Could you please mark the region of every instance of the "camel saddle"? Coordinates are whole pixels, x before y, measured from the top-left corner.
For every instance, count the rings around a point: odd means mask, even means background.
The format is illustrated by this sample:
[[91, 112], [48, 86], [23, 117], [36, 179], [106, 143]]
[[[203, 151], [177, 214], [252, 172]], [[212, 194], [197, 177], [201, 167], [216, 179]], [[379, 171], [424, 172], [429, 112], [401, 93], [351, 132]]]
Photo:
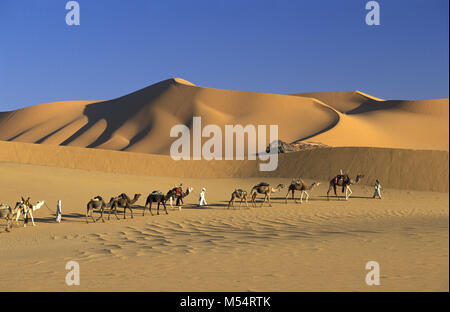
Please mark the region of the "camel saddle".
[[92, 199], [95, 201], [100, 201], [104, 199], [100, 196], [97, 196]]
[[162, 192], [158, 191], [154, 191], [150, 194], [154, 196], [157, 195], [164, 195]]
[[261, 182], [256, 186], [269, 186], [269, 183], [265, 182]]

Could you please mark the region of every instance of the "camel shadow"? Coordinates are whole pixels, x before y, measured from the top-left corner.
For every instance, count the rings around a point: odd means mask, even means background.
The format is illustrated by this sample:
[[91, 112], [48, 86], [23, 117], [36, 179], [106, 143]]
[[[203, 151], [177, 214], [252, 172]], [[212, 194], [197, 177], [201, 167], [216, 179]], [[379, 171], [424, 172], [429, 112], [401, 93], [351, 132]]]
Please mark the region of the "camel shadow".
[[[196, 204], [191, 204], [189, 205], [185, 205], [181, 207], [182, 211], [184, 209], [196, 209], [200, 210], [209, 209], [215, 209], [212, 207], [216, 206], [220, 206], [220, 204], [210, 204], [206, 206], [199, 206]], [[173, 207], [176, 209], [178, 208]]]
[[[370, 196], [353, 196], [353, 195], [348, 198], [350, 199], [354, 198], [357, 199], [371, 199], [374, 197]], [[338, 198], [335, 195], [331, 196], [330, 194], [329, 199], [330, 200], [345, 200], [345, 196], [343, 195]], [[318, 197], [323, 198], [324, 198], [324, 201], [327, 201], [327, 196], [325, 195], [321, 196]]]

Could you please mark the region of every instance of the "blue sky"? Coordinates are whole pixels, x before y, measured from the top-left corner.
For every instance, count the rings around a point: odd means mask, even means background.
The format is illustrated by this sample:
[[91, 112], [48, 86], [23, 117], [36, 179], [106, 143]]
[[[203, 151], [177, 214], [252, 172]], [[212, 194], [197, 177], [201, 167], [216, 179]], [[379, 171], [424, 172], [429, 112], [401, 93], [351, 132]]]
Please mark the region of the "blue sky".
[[367, 1], [355, 0], [330, 1], [270, 0], [224, 0], [162, 1], [80, 0], [80, 26], [69, 26], [65, 24], [66, 0], [0, 0], [0, 112], [50, 101], [113, 99], [170, 77], [180, 77], [200, 86], [237, 90], [277, 93], [360, 90], [378, 97], [390, 99], [420, 99], [448, 97], [449, 63], [448, 0], [380, 0], [381, 25], [368, 27], [365, 22]]

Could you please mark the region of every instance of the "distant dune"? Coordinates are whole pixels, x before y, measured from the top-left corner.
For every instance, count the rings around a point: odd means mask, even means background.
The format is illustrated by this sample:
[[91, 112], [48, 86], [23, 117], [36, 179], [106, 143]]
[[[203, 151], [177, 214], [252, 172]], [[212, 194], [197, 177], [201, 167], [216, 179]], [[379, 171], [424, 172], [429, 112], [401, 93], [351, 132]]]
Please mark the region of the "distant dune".
[[260, 177], [295, 178], [299, 177], [327, 181], [342, 169], [352, 176], [361, 173], [366, 175], [360, 184], [367, 185], [372, 185], [377, 178], [382, 181], [384, 187], [427, 191], [449, 192], [449, 154], [445, 151], [394, 149], [359, 147], [325, 148], [315, 149], [285, 154], [280, 154], [278, 167], [276, 171], [270, 172], [259, 172], [258, 167], [258, 161], [250, 160], [214, 160], [210, 161], [202, 160], [172, 160], [169, 156], [80, 148], [0, 141], [0, 161], [76, 169], [92, 170], [122, 174], [162, 177], [200, 178], [249, 178]]
[[295, 94], [298, 96], [315, 98], [328, 107], [334, 109], [339, 121], [330, 129], [309, 138], [313, 141], [332, 146], [359, 146], [412, 149], [449, 150], [449, 99], [422, 100], [418, 101], [384, 100], [378, 99], [358, 91], [354, 92], [339, 92], [305, 93]]

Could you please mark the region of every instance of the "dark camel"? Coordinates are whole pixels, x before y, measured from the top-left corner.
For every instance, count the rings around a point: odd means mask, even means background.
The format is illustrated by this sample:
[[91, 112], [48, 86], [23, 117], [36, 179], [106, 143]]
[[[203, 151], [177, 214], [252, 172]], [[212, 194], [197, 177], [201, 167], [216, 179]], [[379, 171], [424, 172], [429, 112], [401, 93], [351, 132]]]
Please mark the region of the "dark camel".
[[335, 196], [339, 199], [341, 198], [337, 195], [336, 189], [337, 187], [338, 186], [342, 187], [342, 192], [346, 191], [345, 192], [345, 199], [348, 200], [348, 199], [352, 193], [350, 186], [351, 185], [356, 184], [365, 176], [362, 174], [358, 174], [355, 180], [353, 180], [347, 175], [339, 175], [335, 177], [330, 181], [329, 188], [327, 192], [327, 200], [329, 200], [329, 193], [333, 188]]
[[133, 218], [133, 211], [131, 207], [140, 198], [141, 194], [135, 194], [133, 199], [131, 200], [124, 192], [117, 197], [111, 199], [109, 204], [107, 204], [111, 207], [110, 210], [110, 214], [112, 210], [116, 214], [116, 218], [117, 216], [116, 211], [118, 207], [123, 208], [124, 208], [124, 220], [126, 217], [126, 210], [129, 209], [131, 213], [131, 218]]
[[174, 188], [171, 190], [175, 192], [176, 206], [178, 206], [179, 210], [181, 210], [181, 207], [184, 203], [183, 198], [187, 196], [191, 193], [193, 189], [192, 187], [188, 187], [187, 191], [185, 193], [181, 192], [181, 194], [176, 194], [176, 189], [178, 188]]
[[161, 192], [158, 191], [154, 191], [148, 195], [144, 208], [143, 213], [143, 217], [148, 204], [149, 206], [149, 210], [152, 216], [153, 216], [153, 214], [151, 210], [152, 203], [155, 202], [158, 204], [157, 207], [157, 215], [159, 215], [159, 208], [161, 203], [163, 204], [166, 214], [168, 214], [166, 206], [166, 201], [170, 199], [175, 197], [176, 193], [173, 189], [169, 191], [168, 191], [166, 195], [165, 195]]

